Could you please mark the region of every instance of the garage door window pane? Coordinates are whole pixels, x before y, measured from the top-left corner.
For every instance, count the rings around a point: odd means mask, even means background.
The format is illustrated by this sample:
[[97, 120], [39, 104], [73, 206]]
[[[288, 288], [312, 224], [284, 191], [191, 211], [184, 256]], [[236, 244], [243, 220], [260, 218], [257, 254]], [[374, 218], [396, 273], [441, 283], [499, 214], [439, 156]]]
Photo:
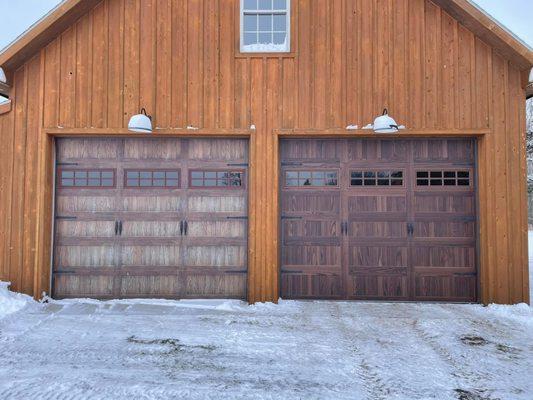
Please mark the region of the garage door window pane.
[[190, 170], [190, 188], [210, 188], [221, 189], [232, 188], [236, 189], [244, 187], [244, 171], [218, 171]]
[[89, 170], [71, 169], [63, 169], [58, 172], [58, 187], [95, 188], [105, 188], [114, 187], [114, 170], [105, 170], [93, 169]]
[[163, 188], [174, 189], [180, 187], [179, 176], [179, 170], [127, 170], [125, 173], [125, 188]]
[[350, 186], [380, 186], [382, 187], [387, 186], [403, 186], [403, 171], [392, 170], [386, 170], [370, 171], [351, 171], [350, 178]]
[[285, 171], [285, 185], [289, 187], [319, 187], [338, 186], [338, 171]]
[[453, 186], [470, 186], [470, 171], [454, 171], [446, 170], [442, 171], [436, 170], [431, 171], [417, 171], [416, 175], [417, 177], [416, 182], [417, 186], [428, 186], [439, 187], [444, 186], [448, 187]]

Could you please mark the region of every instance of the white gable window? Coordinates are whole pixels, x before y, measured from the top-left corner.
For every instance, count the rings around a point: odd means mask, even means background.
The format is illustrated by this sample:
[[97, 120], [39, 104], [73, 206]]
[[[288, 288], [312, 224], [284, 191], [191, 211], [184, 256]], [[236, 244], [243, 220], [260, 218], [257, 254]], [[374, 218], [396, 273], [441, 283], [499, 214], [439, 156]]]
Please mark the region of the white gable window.
[[241, 26], [240, 49], [242, 53], [275, 52], [290, 52], [290, 0], [241, 0]]

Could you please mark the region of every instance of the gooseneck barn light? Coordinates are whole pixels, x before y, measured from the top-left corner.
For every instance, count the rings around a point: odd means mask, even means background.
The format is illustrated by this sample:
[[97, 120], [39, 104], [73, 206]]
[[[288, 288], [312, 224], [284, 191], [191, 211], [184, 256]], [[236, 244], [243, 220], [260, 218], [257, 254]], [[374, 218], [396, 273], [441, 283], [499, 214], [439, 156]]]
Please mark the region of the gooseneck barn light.
[[152, 133], [152, 125], [151, 116], [147, 115], [146, 111], [143, 107], [140, 114], [134, 115], [130, 118], [130, 120], [127, 128], [131, 131], [141, 133]]
[[377, 133], [394, 133], [398, 132], [400, 128], [397, 124], [395, 120], [388, 115], [388, 110], [384, 108], [383, 114], [375, 119], [373, 126], [373, 130]]

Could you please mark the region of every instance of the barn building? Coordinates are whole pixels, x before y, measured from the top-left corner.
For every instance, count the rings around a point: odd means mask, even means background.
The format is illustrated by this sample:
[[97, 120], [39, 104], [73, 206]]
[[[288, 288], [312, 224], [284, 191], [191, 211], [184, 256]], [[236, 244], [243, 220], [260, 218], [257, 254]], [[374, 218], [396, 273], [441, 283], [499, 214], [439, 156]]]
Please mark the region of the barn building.
[[0, 66], [6, 74], [0, 92], [10, 100], [0, 105], [0, 279], [12, 282], [12, 289], [36, 296], [114, 298], [241, 298], [253, 303], [285, 299], [318, 299], [519, 303], [528, 300], [525, 116], [524, 104], [533, 51], [467, 0], [66, 0], [0, 54]]

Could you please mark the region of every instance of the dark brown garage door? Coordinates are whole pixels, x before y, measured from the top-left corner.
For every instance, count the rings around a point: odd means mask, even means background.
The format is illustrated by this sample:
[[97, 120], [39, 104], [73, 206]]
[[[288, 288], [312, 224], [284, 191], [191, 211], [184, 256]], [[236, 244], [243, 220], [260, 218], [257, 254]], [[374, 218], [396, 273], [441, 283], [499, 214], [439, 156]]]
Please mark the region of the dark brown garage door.
[[183, 298], [205, 297], [242, 298], [246, 296], [247, 249], [247, 182], [248, 144], [247, 140], [197, 139], [69, 139], [57, 141], [57, 161], [55, 239], [53, 270], [53, 292], [56, 297], [126, 298], [131, 297]]
[[395, 139], [307, 140], [285, 140], [281, 145], [281, 227], [282, 233], [281, 270], [281, 292], [283, 298], [314, 298], [403, 300], [476, 301], [476, 202], [475, 179], [475, 144], [473, 140], [444, 139], [440, 140], [428, 139], [407, 140]]

